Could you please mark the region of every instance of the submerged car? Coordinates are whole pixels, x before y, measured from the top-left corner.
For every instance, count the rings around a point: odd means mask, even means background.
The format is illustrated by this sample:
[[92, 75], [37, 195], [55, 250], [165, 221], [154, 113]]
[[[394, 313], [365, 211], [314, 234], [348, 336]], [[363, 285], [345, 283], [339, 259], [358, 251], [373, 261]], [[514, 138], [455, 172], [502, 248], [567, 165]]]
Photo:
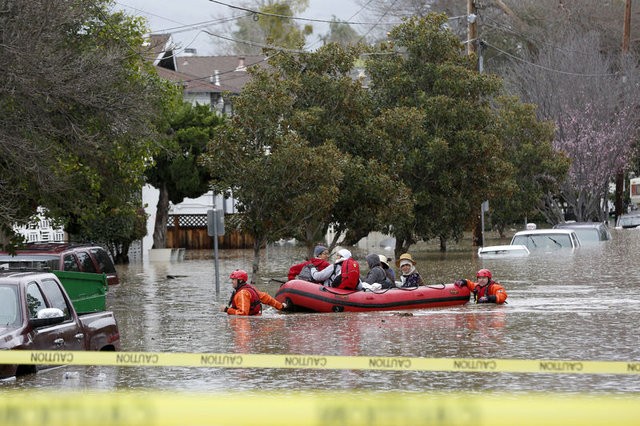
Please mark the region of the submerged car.
[[575, 231], [570, 229], [534, 229], [530, 230], [526, 230], [515, 233], [511, 241], [511, 245], [525, 245], [529, 251], [551, 251], [563, 249], [567, 249], [572, 250], [580, 247], [581, 243]]
[[601, 222], [565, 222], [554, 225], [553, 229], [571, 229], [575, 231], [579, 239], [582, 244], [595, 243], [603, 241], [609, 241], [612, 237], [607, 225]]
[[482, 247], [478, 249], [478, 256], [482, 258], [503, 258], [524, 257], [529, 255], [530, 253], [526, 246], [517, 244], [518, 245], [501, 245]]
[[119, 278], [114, 265], [107, 251], [100, 246], [89, 244], [47, 243], [31, 243], [13, 253], [0, 252], [0, 269], [18, 271], [22, 270], [63, 271], [70, 271], [105, 274], [109, 285], [119, 284]]
[[629, 214], [626, 214], [619, 217], [616, 224], [616, 228], [619, 229], [623, 228], [624, 229], [632, 228], [636, 228], [640, 226], [640, 213], [633, 213]]

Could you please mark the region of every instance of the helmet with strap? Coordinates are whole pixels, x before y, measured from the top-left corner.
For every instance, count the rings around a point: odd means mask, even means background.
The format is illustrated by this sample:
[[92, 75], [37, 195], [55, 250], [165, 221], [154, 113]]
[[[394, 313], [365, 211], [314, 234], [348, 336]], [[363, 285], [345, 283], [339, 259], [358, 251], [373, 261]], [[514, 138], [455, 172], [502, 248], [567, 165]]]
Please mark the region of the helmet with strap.
[[230, 279], [237, 279], [242, 282], [247, 282], [248, 280], [248, 275], [246, 271], [239, 269], [237, 269], [230, 274]]

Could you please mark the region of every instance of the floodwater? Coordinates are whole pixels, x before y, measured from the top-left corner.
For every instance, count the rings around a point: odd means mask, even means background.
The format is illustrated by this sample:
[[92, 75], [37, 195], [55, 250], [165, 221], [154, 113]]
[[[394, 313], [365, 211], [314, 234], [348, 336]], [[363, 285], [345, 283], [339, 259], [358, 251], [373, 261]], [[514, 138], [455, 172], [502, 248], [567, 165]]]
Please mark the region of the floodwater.
[[[640, 230], [613, 230], [613, 240], [597, 246], [585, 246], [573, 253], [534, 254], [523, 259], [481, 260], [471, 251], [448, 253], [414, 253], [420, 273], [432, 284], [470, 277], [481, 267], [490, 268], [509, 293], [508, 304], [502, 306], [469, 304], [457, 307], [409, 311], [412, 315], [389, 312], [311, 314], [278, 312], [267, 306], [262, 317], [245, 318], [231, 317], [218, 311], [230, 296], [229, 273], [236, 268], [251, 269], [252, 251], [221, 251], [219, 264], [220, 290], [217, 295], [212, 253], [188, 253], [185, 262], [159, 263], [140, 262], [120, 267], [121, 284], [110, 288], [107, 305], [118, 317], [123, 351], [276, 354], [449, 358], [481, 358], [640, 361], [640, 271], [639, 267]], [[514, 392], [546, 391], [575, 393], [620, 394], [640, 392], [638, 375], [599, 375], [334, 370], [276, 369], [243, 369], [63, 366], [0, 384], [3, 389], [149, 389], [189, 391], [264, 390], [341, 390], [350, 389], [378, 391], [465, 392], [495, 391]], [[289, 265], [302, 259], [302, 248], [275, 246], [263, 252], [261, 277], [256, 285], [274, 296], [279, 284], [269, 278], [284, 279]], [[367, 251], [354, 251], [362, 263]]]

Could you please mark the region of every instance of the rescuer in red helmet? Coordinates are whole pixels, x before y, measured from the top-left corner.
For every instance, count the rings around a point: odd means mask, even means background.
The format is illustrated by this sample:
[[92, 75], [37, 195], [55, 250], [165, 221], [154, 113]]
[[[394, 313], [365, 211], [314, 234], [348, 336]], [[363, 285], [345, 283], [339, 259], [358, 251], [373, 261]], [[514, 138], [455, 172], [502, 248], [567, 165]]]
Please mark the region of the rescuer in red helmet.
[[262, 302], [280, 310], [286, 309], [287, 305], [278, 301], [267, 293], [259, 291], [252, 285], [248, 283], [248, 275], [246, 271], [238, 269], [229, 274], [234, 291], [233, 291], [228, 305], [223, 307], [221, 311], [231, 315], [261, 315], [262, 311]]
[[504, 304], [507, 298], [507, 294], [503, 286], [493, 280], [491, 271], [487, 269], [481, 269], [476, 273], [477, 282], [465, 279], [456, 280], [455, 285], [459, 287], [468, 286], [473, 293], [475, 303], [489, 303]]

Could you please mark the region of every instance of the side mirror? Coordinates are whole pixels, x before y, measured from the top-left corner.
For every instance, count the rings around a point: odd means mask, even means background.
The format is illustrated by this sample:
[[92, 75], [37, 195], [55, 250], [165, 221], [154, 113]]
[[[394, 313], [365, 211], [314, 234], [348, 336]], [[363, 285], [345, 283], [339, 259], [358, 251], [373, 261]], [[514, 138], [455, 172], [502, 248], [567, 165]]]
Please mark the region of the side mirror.
[[37, 312], [37, 318], [30, 320], [30, 325], [34, 328], [58, 324], [63, 322], [65, 319], [63, 311], [57, 308], [45, 308]]

